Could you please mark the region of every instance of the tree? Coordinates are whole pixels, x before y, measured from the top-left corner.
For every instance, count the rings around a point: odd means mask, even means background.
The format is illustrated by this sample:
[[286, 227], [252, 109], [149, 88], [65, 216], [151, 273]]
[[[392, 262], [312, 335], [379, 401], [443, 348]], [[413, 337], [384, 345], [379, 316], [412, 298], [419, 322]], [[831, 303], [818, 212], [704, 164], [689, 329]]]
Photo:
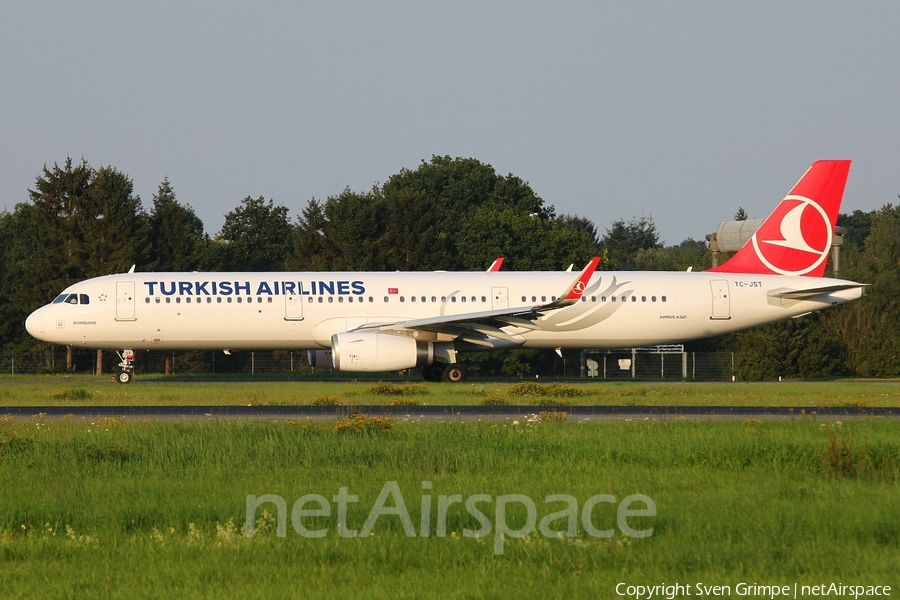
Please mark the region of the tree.
[[307, 270], [386, 270], [387, 260], [382, 248], [385, 244], [384, 236], [385, 226], [385, 205], [379, 189], [374, 188], [369, 193], [355, 193], [346, 188], [339, 196], [329, 196], [324, 205], [313, 198], [302, 212], [295, 231], [294, 255], [292, 265]]
[[637, 255], [640, 250], [658, 249], [662, 247], [655, 224], [651, 217], [634, 217], [627, 223], [620, 219], [613, 222], [600, 242], [608, 254], [605, 270], [623, 270], [634, 269], [636, 265]]
[[218, 267], [224, 270], [245, 271], [277, 271], [284, 270], [292, 249], [293, 227], [289, 221], [287, 208], [283, 206], [275, 206], [271, 199], [267, 201], [261, 196], [255, 199], [249, 196], [242, 200], [240, 206], [225, 215], [225, 221], [214, 245]]
[[460, 268], [464, 270], [483, 270], [495, 257], [504, 256], [510, 269], [517, 270], [562, 270], [573, 264], [581, 266], [599, 251], [592, 223], [581, 218], [563, 217], [549, 219], [522, 213], [511, 208], [499, 209], [487, 203], [478, 208], [464, 223], [457, 240]]
[[452, 158], [444, 156], [423, 163], [414, 171], [404, 169], [381, 186], [363, 194], [347, 190], [324, 201], [310, 200], [299, 219], [291, 264], [307, 269], [411, 270], [482, 270], [501, 254], [507, 258], [511, 267], [519, 269], [556, 269], [587, 260], [597, 252], [596, 229], [590, 221], [580, 217], [556, 216], [553, 207], [546, 207], [525, 182], [513, 175], [498, 176], [492, 167], [473, 159]]
[[81, 251], [80, 258], [83, 274], [78, 278], [125, 272], [133, 266], [144, 263], [149, 257], [149, 231], [147, 217], [143, 210], [140, 198], [133, 195], [133, 183], [129, 177], [113, 167], [102, 167], [93, 173], [82, 207], [76, 211], [77, 230], [75, 234], [80, 241]]
[[146, 269], [154, 271], [194, 271], [204, 267], [206, 248], [208, 241], [202, 222], [190, 206], [185, 206], [178, 203], [174, 191], [167, 177], [159, 185], [157, 193], [153, 197], [153, 205], [149, 217], [151, 257]]
[[851, 245], [862, 252], [865, 241], [869, 234], [872, 226], [872, 220], [876, 213], [874, 210], [867, 213], [861, 211], [857, 209], [850, 214], [839, 214], [836, 224], [848, 230], [844, 237], [844, 251]]
[[[455, 158], [433, 156], [430, 163], [423, 162], [415, 171], [405, 169], [388, 179], [382, 188], [385, 204], [385, 237], [392, 242], [384, 247], [389, 268], [405, 270], [426, 269], [456, 270], [464, 267], [459, 260], [461, 248], [457, 243], [459, 234], [479, 207], [492, 206], [498, 211], [509, 209], [520, 214], [548, 218], [553, 217], [553, 209], [545, 207], [543, 202], [525, 182], [511, 174], [505, 177], [497, 175], [493, 167], [472, 158]], [[489, 264], [496, 256], [486, 256], [481, 259], [482, 264]]]
[[744, 221], [748, 219], [748, 216], [743, 207], [739, 207], [739, 208], [735, 215], [733, 220], [738, 221]]

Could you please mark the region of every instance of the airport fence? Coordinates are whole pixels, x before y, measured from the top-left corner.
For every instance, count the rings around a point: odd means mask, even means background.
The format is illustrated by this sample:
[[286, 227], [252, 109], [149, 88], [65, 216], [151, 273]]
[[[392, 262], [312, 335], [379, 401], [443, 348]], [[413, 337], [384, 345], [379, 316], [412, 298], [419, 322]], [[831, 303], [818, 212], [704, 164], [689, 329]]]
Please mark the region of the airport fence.
[[590, 379], [613, 380], [670, 381], [731, 381], [734, 376], [734, 352], [686, 352], [681, 347], [637, 348], [627, 350], [586, 350], [582, 352], [582, 371], [581, 376]]
[[[734, 374], [734, 352], [686, 352], [676, 346], [644, 349], [614, 350], [583, 350], [580, 354], [580, 368], [574, 374], [588, 380], [689, 381], [731, 381]], [[135, 374], [168, 374], [173, 375], [196, 374], [225, 375], [299, 375], [312, 373], [305, 351], [275, 351], [237, 352], [227, 355], [220, 351], [174, 352], [135, 352]], [[66, 347], [37, 347], [29, 351], [6, 352], [0, 355], [0, 375], [68, 373], [94, 374], [99, 373], [112, 374], [118, 371], [119, 358], [116, 352], [72, 348], [70, 355]], [[496, 375], [485, 371], [476, 376], [488, 378]], [[539, 373], [543, 376], [561, 375], [558, 373]], [[565, 375], [572, 376], [571, 363]]]

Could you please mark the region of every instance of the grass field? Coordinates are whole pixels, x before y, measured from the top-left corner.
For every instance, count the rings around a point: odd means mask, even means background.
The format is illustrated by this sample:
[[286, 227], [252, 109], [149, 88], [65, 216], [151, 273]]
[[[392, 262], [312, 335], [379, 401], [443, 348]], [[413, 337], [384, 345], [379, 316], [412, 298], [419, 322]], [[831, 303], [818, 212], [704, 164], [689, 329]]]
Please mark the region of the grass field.
[[82, 378], [73, 380], [55, 376], [42, 379], [5, 379], [0, 382], [0, 406], [88, 405], [306, 405], [319, 403], [364, 404], [388, 404], [400, 402], [441, 405], [471, 405], [495, 403], [554, 406], [571, 405], [709, 405], [794, 406], [802, 408], [824, 406], [900, 407], [900, 384], [850, 381], [811, 383], [587, 383], [583, 384], [491, 383], [470, 383], [457, 385], [395, 382], [388, 383], [368, 382], [214, 382], [138, 381], [129, 385], [116, 385], [108, 379]]
[[[810, 417], [786, 421], [702, 421], [572, 422], [552, 410], [542, 418], [492, 423], [401, 423], [360, 418], [343, 421], [274, 421], [174, 422], [63, 419], [0, 420], [0, 579], [3, 597], [457, 597], [461, 598], [544, 597], [615, 598], [615, 584], [703, 583], [735, 586], [741, 582], [775, 585], [836, 583], [900, 587], [900, 426], [894, 420], [868, 419], [822, 423]], [[655, 515], [626, 518], [629, 528], [653, 532], [643, 539], [623, 534], [615, 506], [632, 494], [643, 494], [655, 504]], [[366, 537], [342, 537], [341, 532], [360, 531], [391, 481], [402, 498], [414, 532], [409, 536], [392, 494]], [[253, 511], [254, 536], [244, 536], [248, 496], [278, 495], [286, 502], [286, 535], [279, 536], [276, 504], [264, 504]], [[503, 519], [512, 534], [501, 538], [502, 552], [497, 552], [500, 497], [515, 494], [533, 499], [537, 509], [530, 533], [526, 504], [513, 502]], [[127, 388], [88, 384], [91, 394], [130, 394], [190, 394], [178, 386], [137, 385]], [[550, 496], [569, 495], [577, 502], [575, 517], [552, 520], [549, 531], [565, 531], [574, 523], [575, 537], [547, 537], [538, 524], [569, 505]], [[292, 514], [295, 501], [308, 494], [323, 496], [331, 515]], [[583, 505], [601, 493], [615, 498], [595, 504], [587, 524], [595, 530], [611, 530], [612, 537], [595, 537], [584, 524]], [[489, 497], [478, 506], [492, 528], [489, 532], [463, 502], [480, 494]], [[810, 399], [825, 385], [782, 386]], [[342, 487], [359, 502], [347, 502], [343, 518], [336, 497]], [[437, 506], [456, 494], [464, 501], [447, 506], [442, 518]], [[297, 525], [324, 533], [319, 539], [298, 534]], [[707, 394], [724, 398], [728, 386], [714, 386]], [[270, 388], [248, 385], [240, 393]], [[299, 508], [322, 508], [314, 501]], [[483, 537], [465, 535], [481, 528]]]

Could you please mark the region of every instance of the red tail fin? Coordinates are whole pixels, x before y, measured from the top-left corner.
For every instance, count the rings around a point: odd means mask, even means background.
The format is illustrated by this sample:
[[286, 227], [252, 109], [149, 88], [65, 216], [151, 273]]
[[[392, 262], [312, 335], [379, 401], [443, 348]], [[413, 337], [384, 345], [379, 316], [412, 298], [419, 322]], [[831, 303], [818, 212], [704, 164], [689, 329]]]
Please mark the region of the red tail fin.
[[729, 261], [709, 271], [715, 272], [823, 276], [828, 255], [831, 248], [833, 233], [850, 167], [851, 160], [824, 160], [815, 162], [748, 241]]

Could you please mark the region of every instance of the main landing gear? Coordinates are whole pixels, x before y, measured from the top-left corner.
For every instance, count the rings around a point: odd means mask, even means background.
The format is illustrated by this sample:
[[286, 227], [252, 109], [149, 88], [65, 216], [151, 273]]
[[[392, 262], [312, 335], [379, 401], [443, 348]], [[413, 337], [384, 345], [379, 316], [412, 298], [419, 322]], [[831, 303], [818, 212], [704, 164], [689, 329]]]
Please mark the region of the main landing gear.
[[120, 369], [116, 376], [116, 381], [121, 384], [126, 384], [131, 382], [134, 368], [134, 351], [127, 349], [121, 352], [117, 352], [121, 362], [118, 365]]
[[425, 366], [422, 369], [423, 378], [427, 381], [457, 383], [462, 382], [466, 377], [466, 370], [465, 365], [458, 363], [442, 363], [436, 362]]

